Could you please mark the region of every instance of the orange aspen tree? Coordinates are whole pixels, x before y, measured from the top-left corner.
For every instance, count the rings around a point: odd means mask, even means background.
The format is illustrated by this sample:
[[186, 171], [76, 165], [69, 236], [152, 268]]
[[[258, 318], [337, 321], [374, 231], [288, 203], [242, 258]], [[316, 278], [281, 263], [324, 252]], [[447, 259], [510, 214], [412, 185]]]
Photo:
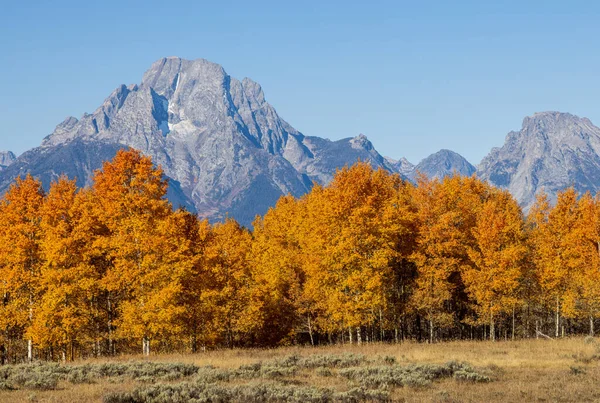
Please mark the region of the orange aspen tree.
[[368, 163], [357, 163], [351, 168], [346, 168], [337, 172], [331, 185], [323, 191], [319, 202], [321, 207], [320, 218], [313, 224], [320, 227], [320, 239], [311, 245], [318, 259], [307, 274], [307, 288], [314, 291], [312, 298], [332, 324], [342, 325], [349, 333], [350, 342], [355, 330], [357, 343], [362, 342], [362, 327], [368, 325], [381, 318], [380, 312], [387, 310], [386, 300], [387, 288], [393, 284], [391, 262], [396, 257], [395, 240], [388, 229], [392, 222], [384, 220], [389, 217], [384, 214], [386, 205], [395, 195], [401, 182], [399, 177], [380, 170], [374, 171]]
[[254, 224], [252, 250], [250, 257], [253, 282], [252, 300], [261, 302], [251, 304], [245, 312], [246, 316], [250, 318], [259, 316], [263, 318], [264, 327], [253, 331], [265, 344], [273, 345], [289, 343], [295, 336], [299, 328], [303, 328], [308, 332], [311, 344], [315, 345], [314, 334], [314, 318], [315, 314], [310, 305], [303, 297], [303, 286], [305, 275], [303, 269], [303, 253], [299, 239], [302, 216], [303, 203], [295, 200], [292, 196], [284, 196], [277, 203], [275, 207], [269, 210], [263, 218], [258, 218]]
[[90, 238], [88, 233], [80, 228], [81, 211], [77, 199], [77, 189], [74, 181], [61, 177], [58, 181], [53, 183], [41, 209], [41, 227], [43, 236], [41, 244], [43, 259], [40, 282], [41, 296], [38, 306], [38, 311], [29, 332], [37, 345], [42, 348], [46, 347], [60, 351], [63, 361], [68, 357], [74, 359], [74, 345], [81, 345], [89, 340], [93, 317], [90, 308], [91, 296], [95, 294], [96, 279], [92, 267], [85, 262], [85, 251]]
[[517, 203], [507, 191], [498, 191], [493, 193], [491, 198], [486, 201], [478, 214], [477, 223], [473, 231], [475, 244], [467, 249], [472, 264], [465, 265], [462, 276], [466, 286], [466, 290], [474, 304], [475, 312], [482, 323], [488, 322], [490, 326], [490, 339], [495, 341], [495, 322], [497, 317], [504, 314], [513, 313], [512, 335], [513, 339], [515, 330], [514, 315], [515, 308], [519, 302], [519, 286], [523, 277], [524, 261], [526, 254], [524, 223], [521, 211]]
[[[4, 197], [0, 205], [0, 217], [2, 224], [0, 231], [0, 292], [2, 296], [2, 303], [0, 307], [0, 326], [3, 330], [3, 342], [6, 343], [11, 334], [26, 334], [33, 321], [39, 298], [39, 291], [40, 269], [42, 262], [40, 246], [41, 237], [40, 218], [40, 212], [44, 199], [44, 194], [40, 182], [28, 174], [25, 179], [17, 178]], [[33, 358], [33, 340], [27, 334], [27, 358], [30, 362]]]
[[181, 215], [181, 235], [187, 244], [184, 258], [189, 265], [182, 279], [182, 289], [181, 302], [185, 309], [181, 318], [185, 335], [189, 338], [191, 352], [197, 352], [200, 347], [205, 348], [210, 339], [207, 330], [211, 320], [209, 311], [210, 303], [205, 294], [212, 287], [206, 266], [204, 262], [204, 252], [211, 235], [212, 229], [207, 220], [200, 221], [196, 215], [181, 210], [176, 213]]
[[459, 270], [460, 260], [457, 256], [461, 237], [458, 222], [461, 218], [459, 213], [447, 208], [441, 194], [441, 183], [436, 180], [431, 181], [421, 175], [418, 180], [414, 197], [417, 206], [418, 234], [416, 250], [411, 257], [417, 268], [417, 275], [414, 292], [412, 296], [412, 305], [416, 311], [421, 313], [426, 317], [429, 327], [429, 342], [433, 343], [435, 339], [435, 327], [450, 327], [453, 322], [452, 313], [446, 309], [446, 303], [452, 299], [456, 285], [450, 281], [451, 276]]
[[543, 294], [542, 299], [547, 306], [553, 308], [555, 313], [555, 336], [559, 337], [561, 333], [561, 319], [566, 303], [574, 300], [569, 293], [573, 291], [571, 274], [576, 268], [577, 260], [573, 258], [573, 230], [578, 222], [577, 193], [571, 188], [558, 193], [556, 205], [550, 209], [547, 200], [543, 195], [539, 197], [532, 211], [534, 216], [530, 219], [534, 226], [532, 234], [535, 251], [536, 267], [540, 286]]
[[569, 316], [589, 319], [589, 332], [592, 337], [595, 333], [594, 321], [600, 314], [600, 290], [598, 286], [600, 282], [600, 213], [598, 198], [594, 198], [587, 192], [578, 200], [578, 217], [577, 224], [572, 230], [569, 244], [572, 249], [572, 257], [575, 261], [574, 266], [577, 269], [570, 273], [574, 290], [566, 295], [577, 299], [565, 303]]
[[[156, 336], [157, 331], [151, 327], [144, 315], [157, 309], [155, 300], [150, 298], [154, 291], [153, 272], [162, 269], [161, 249], [163, 244], [165, 221], [171, 213], [171, 204], [165, 199], [167, 183], [160, 168], [155, 168], [150, 158], [135, 150], [120, 150], [112, 161], [104, 163], [103, 168], [94, 174], [93, 196], [96, 200], [98, 217], [106, 229], [106, 235], [96, 240], [100, 247], [104, 249], [110, 258], [111, 263], [102, 280], [102, 286], [108, 291], [107, 306], [111, 323], [107, 326], [120, 325], [118, 335], [126, 339], [137, 338], [142, 340], [142, 353], [149, 356], [151, 338]], [[118, 323], [113, 321], [114, 315], [121, 312]], [[141, 322], [132, 321], [140, 317]]]
[[254, 337], [248, 331], [261, 324], [263, 317], [243, 317], [244, 310], [257, 311], [250, 306], [261, 301], [249, 300], [251, 285], [251, 272], [249, 262], [249, 254], [251, 250], [251, 234], [232, 219], [226, 219], [224, 223], [216, 224], [209, 239], [204, 252], [204, 263], [211, 288], [205, 291], [205, 300], [210, 303], [211, 321], [210, 328], [216, 340], [223, 341], [226, 346], [231, 348], [238, 344], [249, 342], [244, 336]]
[[417, 245], [412, 257], [417, 267], [418, 274], [412, 300], [415, 309], [426, 317], [429, 324], [429, 342], [435, 341], [435, 328], [446, 329], [458, 325], [462, 319], [456, 315], [469, 306], [462, 276], [462, 268], [470, 262], [468, 250], [475, 242], [471, 232], [476, 224], [478, 211], [489, 196], [490, 187], [475, 177], [463, 177], [456, 175], [442, 179], [430, 181], [422, 175], [418, 180], [415, 196], [415, 203], [418, 208], [417, 217], [418, 226]]
[[418, 223], [417, 218], [418, 208], [414, 200], [415, 187], [407, 181], [400, 184], [397, 189], [394, 196], [387, 202], [383, 214], [383, 221], [387, 223], [384, 228], [385, 234], [392, 242], [393, 253], [390, 260], [390, 264], [392, 271], [392, 280], [388, 286], [386, 298], [387, 304], [387, 312], [383, 315], [384, 323], [380, 323], [381, 340], [384, 340], [384, 330], [393, 330], [396, 343], [403, 338], [408, 316], [412, 314], [410, 307], [410, 298], [413, 292], [416, 278], [416, 265], [410, 260], [416, 247]]
[[151, 220], [152, 226], [146, 228], [147, 234], [141, 238], [145, 247], [135, 246], [128, 250], [143, 255], [137, 267], [124, 267], [135, 271], [136, 278], [132, 279], [129, 298], [124, 300], [119, 311], [121, 316], [118, 322], [119, 334], [126, 339], [143, 339], [143, 354], [150, 355], [150, 341], [165, 345], [174, 345], [184, 333], [183, 319], [186, 309], [184, 302], [184, 282], [188, 279], [193, 268], [193, 262], [190, 258], [190, 240], [185, 237], [186, 213], [176, 212], [158, 220]]

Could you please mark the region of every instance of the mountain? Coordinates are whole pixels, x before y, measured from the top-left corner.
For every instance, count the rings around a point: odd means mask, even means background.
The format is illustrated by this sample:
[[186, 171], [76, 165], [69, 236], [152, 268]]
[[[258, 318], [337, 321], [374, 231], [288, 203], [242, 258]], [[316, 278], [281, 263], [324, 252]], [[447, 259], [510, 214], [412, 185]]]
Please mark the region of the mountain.
[[525, 118], [520, 131], [509, 132], [502, 148], [494, 148], [482, 161], [478, 168], [478, 176], [497, 186], [508, 189], [527, 211], [534, 202], [536, 193], [544, 189], [554, 201], [556, 197], [556, 192], [573, 185], [580, 192], [590, 191], [594, 193], [600, 190], [600, 128], [594, 126], [589, 119], [575, 116], [568, 113], [552, 112], [542, 112]]
[[395, 160], [389, 157], [385, 157], [386, 161], [392, 166], [394, 170], [404, 176], [410, 175], [415, 169], [415, 165], [410, 162], [404, 157], [400, 158], [400, 160]]
[[427, 157], [417, 164], [412, 172], [408, 176], [412, 179], [416, 178], [417, 173], [421, 173], [432, 179], [436, 178], [440, 179], [446, 176], [452, 175], [456, 173], [465, 176], [470, 176], [476, 171], [475, 167], [471, 164], [463, 157], [457, 153], [446, 149], [443, 149]]
[[12, 164], [15, 161], [16, 157], [12, 152], [8, 151], [0, 151], [0, 171]]
[[373, 147], [364, 135], [337, 141], [305, 136], [282, 119], [267, 101], [260, 85], [247, 78], [240, 81], [228, 75], [221, 66], [203, 59], [191, 60], [171, 57], [157, 60], [143, 76], [140, 84], [119, 86], [94, 113], [65, 119], [38, 147], [26, 152], [0, 174], [0, 193], [6, 190], [16, 176], [29, 172], [40, 178], [45, 187], [62, 174], [75, 178], [80, 186], [89, 185], [93, 171], [101, 167], [102, 161], [111, 159], [119, 148], [130, 146], [152, 157], [155, 163], [161, 165], [171, 184], [168, 197], [176, 205], [183, 205], [212, 220], [230, 216], [248, 226], [257, 214], [263, 214], [284, 193], [299, 196], [309, 191], [314, 181], [324, 184], [330, 181], [336, 169], [352, 164], [359, 159], [391, 171], [395, 170]]

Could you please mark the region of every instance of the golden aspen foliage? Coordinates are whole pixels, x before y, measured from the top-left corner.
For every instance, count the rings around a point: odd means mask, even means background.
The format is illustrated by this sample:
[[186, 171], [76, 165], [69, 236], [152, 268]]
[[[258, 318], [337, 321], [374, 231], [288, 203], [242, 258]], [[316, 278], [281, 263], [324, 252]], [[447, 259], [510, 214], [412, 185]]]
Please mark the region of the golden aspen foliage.
[[361, 326], [372, 324], [387, 307], [385, 296], [387, 287], [391, 284], [393, 275], [390, 262], [396, 257], [396, 240], [387, 227], [392, 224], [387, 221], [385, 213], [387, 204], [394, 198], [401, 182], [399, 177], [391, 175], [381, 170], [374, 171], [368, 163], [358, 163], [351, 167], [338, 171], [332, 183], [320, 193], [321, 197], [312, 199], [319, 214], [314, 225], [320, 228], [315, 231], [317, 235], [309, 247], [315, 257], [307, 269], [307, 290], [310, 294], [309, 299], [313, 300], [323, 314], [319, 325], [328, 332], [341, 327], [349, 329], [349, 339], [356, 328], [357, 341], [361, 338]]
[[166, 198], [168, 184], [160, 167], [136, 150], [123, 150], [96, 172], [90, 188], [77, 189], [75, 182], [62, 177], [52, 184], [46, 196], [39, 181], [29, 177], [17, 179], [0, 202], [0, 363], [34, 359], [62, 360], [140, 351], [197, 351], [209, 348], [309, 344], [437, 339], [515, 337], [516, 328], [523, 337], [588, 332], [592, 334], [600, 313], [600, 195], [579, 194], [572, 188], [559, 193], [554, 206], [544, 194], [539, 195], [527, 218], [511, 195], [476, 178], [456, 175], [432, 180], [420, 175], [414, 184], [363, 162], [339, 170], [328, 186], [317, 185], [301, 199], [286, 195], [262, 217], [256, 217], [252, 231], [242, 227], [232, 218], [213, 224], [181, 209], [175, 212]]
[[[170, 239], [170, 217], [172, 210], [170, 203], [165, 199], [167, 184], [161, 169], [153, 166], [151, 159], [134, 150], [120, 150], [111, 162], [104, 163], [102, 170], [95, 172], [92, 191], [96, 200], [100, 220], [107, 229], [107, 234], [98, 240], [109, 256], [112, 266], [106, 272], [102, 280], [102, 287], [112, 294], [111, 298], [120, 317], [114, 323], [118, 328], [117, 337], [130, 341], [141, 339], [144, 353], [148, 355], [150, 340], [157, 338], [163, 340], [179, 329], [169, 321], [184, 308], [174, 305], [173, 299], [179, 286], [177, 277], [181, 274], [173, 269], [175, 265], [172, 254], [177, 254], [172, 243], [178, 243], [178, 239]], [[173, 273], [173, 282], [168, 278]]]
[[297, 332], [307, 332], [314, 345], [312, 324], [315, 315], [303, 294], [305, 275], [303, 268], [304, 256], [300, 238], [300, 226], [303, 220], [304, 204], [290, 196], [284, 196], [278, 202], [275, 207], [269, 210], [263, 218], [258, 218], [254, 224], [252, 248], [250, 259], [252, 274], [252, 285], [251, 296], [253, 303], [245, 310], [247, 317], [260, 317], [253, 332], [260, 340], [272, 344], [292, 342]]
[[469, 296], [473, 302], [475, 312], [479, 323], [490, 323], [490, 338], [495, 339], [495, 323], [500, 316], [513, 312], [520, 303], [519, 289], [524, 273], [524, 260], [527, 252], [523, 217], [519, 206], [509, 193], [505, 191], [495, 191], [478, 212], [476, 225], [473, 229], [474, 245], [468, 247], [468, 253], [472, 263], [465, 265], [462, 276]]
[[42, 235], [41, 250], [43, 257], [41, 272], [40, 289], [41, 295], [37, 312], [29, 332], [37, 346], [41, 348], [49, 348], [61, 353], [63, 359], [74, 359], [74, 345], [90, 342], [93, 326], [93, 314], [91, 308], [93, 297], [96, 293], [96, 283], [98, 279], [93, 268], [86, 260], [86, 252], [90, 238], [86, 227], [82, 228], [83, 213], [78, 199], [76, 183], [62, 176], [57, 182], [52, 183], [41, 210], [41, 223]]
[[590, 334], [594, 335], [594, 320], [600, 316], [600, 268], [600, 212], [598, 200], [586, 192], [579, 200], [577, 205], [578, 213], [578, 219], [576, 224], [572, 229], [569, 248], [572, 249], [573, 269], [569, 274], [572, 291], [566, 294], [570, 300], [564, 305], [567, 316], [574, 318], [579, 317], [588, 317]]
[[560, 336], [561, 317], [572, 312], [574, 299], [573, 290], [571, 286], [572, 274], [577, 268], [577, 260], [573, 246], [575, 239], [573, 230], [577, 224], [579, 213], [577, 207], [577, 193], [571, 188], [558, 193], [556, 205], [549, 209], [547, 198], [542, 195], [538, 199], [531, 213], [534, 226], [532, 232], [532, 238], [534, 242], [537, 276], [541, 291], [540, 300], [549, 308], [555, 311], [555, 337]]
[[251, 269], [249, 263], [249, 254], [251, 250], [251, 234], [232, 219], [226, 219], [224, 223], [215, 224], [204, 251], [204, 264], [207, 271], [208, 284], [210, 288], [204, 291], [205, 300], [212, 319], [207, 330], [211, 333], [213, 343], [221, 343], [229, 347], [242, 344], [252, 344], [254, 335], [250, 331], [264, 319], [259, 316], [250, 316], [244, 315], [245, 311], [256, 312], [252, 305], [261, 301], [252, 301], [250, 297], [251, 283]]
[[489, 195], [490, 187], [474, 177], [463, 177], [455, 175], [441, 180], [430, 180], [423, 176], [418, 177], [414, 198], [418, 208], [417, 217], [418, 225], [417, 246], [412, 256], [417, 268], [417, 277], [414, 292], [412, 296], [412, 305], [416, 311], [424, 315], [428, 323], [430, 343], [436, 340], [436, 329], [443, 330], [455, 326], [464, 319], [464, 312], [468, 305], [462, 273], [462, 268], [471, 262], [467, 251], [475, 242], [471, 232], [476, 224], [478, 212]]
[[[17, 178], [4, 197], [0, 206], [0, 218], [2, 225], [0, 232], [0, 295], [2, 299], [0, 306], [0, 327], [3, 331], [0, 342], [6, 343], [11, 339], [20, 338], [32, 323], [36, 313], [39, 296], [40, 270], [43, 263], [40, 244], [41, 240], [41, 216], [40, 211], [44, 201], [44, 192], [40, 182], [28, 174], [25, 179]], [[29, 342], [28, 351], [28, 358], [32, 360], [32, 339], [28, 337]]]
[[180, 210], [175, 213], [180, 216], [179, 232], [181, 230], [182, 241], [186, 243], [182, 258], [187, 265], [181, 280], [181, 303], [185, 309], [181, 316], [183, 330], [191, 351], [196, 352], [200, 348], [206, 348], [211, 340], [210, 336], [206, 331], [211, 319], [210, 302], [207, 298], [206, 292], [212, 288], [209, 272], [204, 260], [204, 252], [212, 233], [212, 229], [207, 220], [200, 221], [195, 215], [186, 211]]

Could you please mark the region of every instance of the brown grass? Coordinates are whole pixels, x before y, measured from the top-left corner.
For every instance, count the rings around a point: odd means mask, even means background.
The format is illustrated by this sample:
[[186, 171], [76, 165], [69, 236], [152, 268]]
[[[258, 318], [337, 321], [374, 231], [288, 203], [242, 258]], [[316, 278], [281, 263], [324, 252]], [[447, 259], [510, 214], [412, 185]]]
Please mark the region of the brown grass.
[[[298, 355], [356, 353], [364, 354], [370, 359], [385, 356], [394, 356], [399, 364], [422, 363], [444, 363], [451, 360], [465, 361], [477, 368], [493, 373], [494, 381], [490, 383], [465, 383], [450, 379], [435, 383], [425, 388], [398, 388], [392, 394], [394, 401], [407, 402], [489, 402], [493, 401], [512, 402], [571, 402], [600, 401], [600, 362], [594, 355], [600, 351], [600, 344], [586, 343], [583, 338], [571, 338], [561, 340], [523, 340], [512, 342], [470, 342], [466, 341], [429, 344], [406, 343], [397, 345], [379, 344], [357, 346], [341, 345], [315, 348], [305, 347], [294, 347], [265, 350], [226, 350], [205, 352], [193, 355], [159, 355], [151, 357], [151, 361], [191, 363], [201, 366], [209, 365], [225, 368], [237, 368], [241, 365], [270, 360], [292, 354]], [[95, 384], [74, 385], [63, 382], [58, 390], [46, 391], [33, 391], [25, 390], [0, 392], [0, 402], [102, 402], [102, 396], [109, 392], [131, 390], [139, 385], [135, 382], [113, 383], [103, 380]], [[306, 384], [343, 390], [345, 383], [338, 378], [310, 376], [303, 373], [298, 375], [298, 381]], [[110, 361], [144, 360], [142, 356], [122, 356]], [[104, 360], [87, 360], [91, 363], [108, 361]]]

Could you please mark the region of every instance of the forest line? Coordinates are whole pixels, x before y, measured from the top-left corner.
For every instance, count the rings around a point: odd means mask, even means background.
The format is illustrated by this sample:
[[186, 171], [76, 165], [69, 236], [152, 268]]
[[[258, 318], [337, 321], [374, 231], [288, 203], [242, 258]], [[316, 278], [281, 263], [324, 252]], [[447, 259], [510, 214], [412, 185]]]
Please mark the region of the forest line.
[[541, 333], [556, 337], [574, 334], [594, 334], [595, 321], [600, 317], [600, 197], [565, 189], [552, 206], [542, 193], [526, 217], [509, 192], [495, 188], [475, 177], [454, 176], [434, 181], [421, 176], [415, 184], [361, 162], [337, 172], [330, 186], [318, 186], [299, 200], [286, 195], [248, 230], [230, 218], [213, 225], [184, 210], [174, 210], [165, 197], [168, 185], [161, 169], [153, 166], [151, 159], [131, 149], [122, 151], [95, 173], [92, 187], [81, 189], [65, 177], [55, 181], [46, 194], [39, 181], [29, 176], [17, 179], [0, 202], [0, 358], [2, 363], [36, 359], [61, 360], [135, 352], [197, 351], [205, 348], [238, 347], [415, 340], [432, 342], [451, 339], [508, 339], [534, 337]]

